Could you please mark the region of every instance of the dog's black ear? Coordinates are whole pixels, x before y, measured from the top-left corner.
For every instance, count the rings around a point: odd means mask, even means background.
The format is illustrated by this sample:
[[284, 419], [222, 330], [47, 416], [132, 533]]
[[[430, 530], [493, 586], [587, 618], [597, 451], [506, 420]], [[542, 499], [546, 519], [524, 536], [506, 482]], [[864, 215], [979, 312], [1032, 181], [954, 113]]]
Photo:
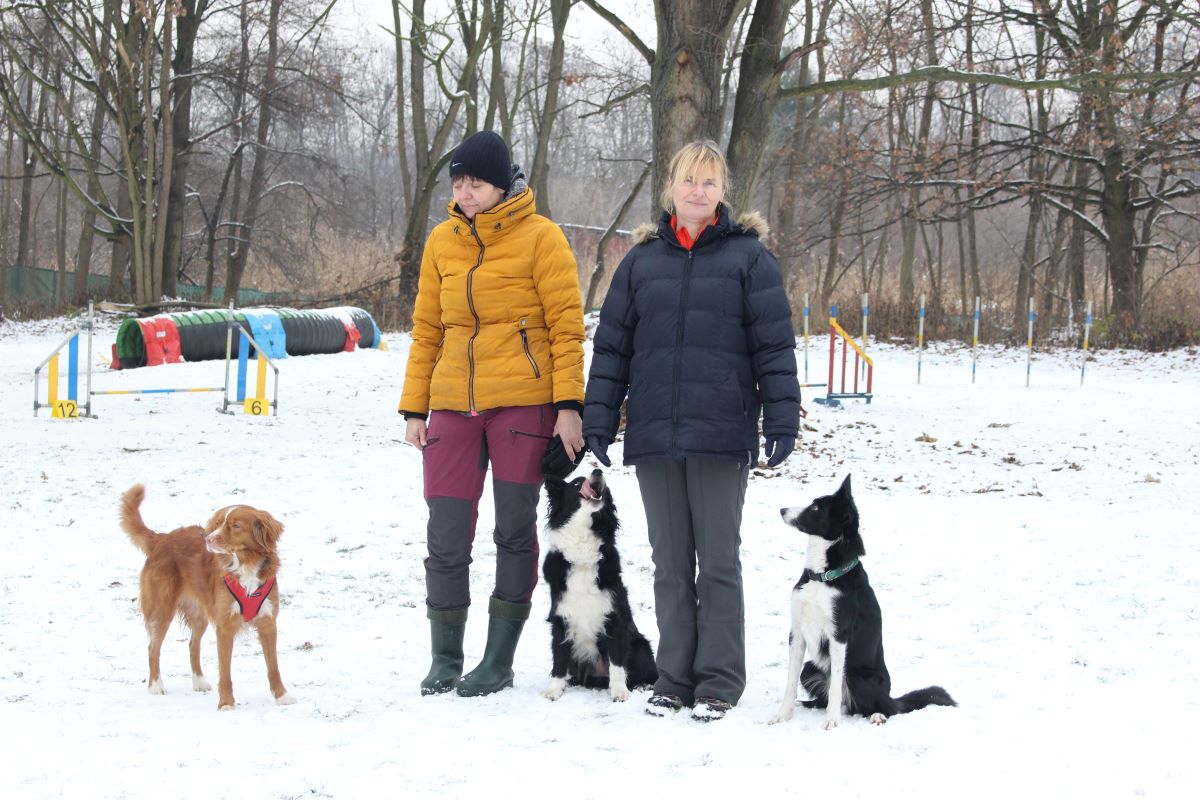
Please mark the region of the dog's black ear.
[[851, 475], [847, 474], [837, 493], [847, 498], [851, 498], [852, 495], [851, 490]]

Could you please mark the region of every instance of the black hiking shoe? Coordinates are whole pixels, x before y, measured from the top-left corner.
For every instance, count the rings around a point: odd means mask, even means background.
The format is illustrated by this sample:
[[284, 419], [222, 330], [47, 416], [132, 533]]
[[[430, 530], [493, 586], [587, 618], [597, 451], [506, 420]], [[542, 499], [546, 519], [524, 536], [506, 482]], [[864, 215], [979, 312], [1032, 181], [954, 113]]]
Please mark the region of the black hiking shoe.
[[698, 698], [692, 710], [692, 718], [697, 721], [704, 722], [716, 721], [723, 718], [732, 707], [731, 703], [715, 698]]
[[655, 692], [648, 700], [648, 705], [645, 711], [648, 715], [659, 717], [664, 717], [670, 714], [674, 714], [684, 707], [684, 702], [679, 696], [667, 693], [663, 693]]

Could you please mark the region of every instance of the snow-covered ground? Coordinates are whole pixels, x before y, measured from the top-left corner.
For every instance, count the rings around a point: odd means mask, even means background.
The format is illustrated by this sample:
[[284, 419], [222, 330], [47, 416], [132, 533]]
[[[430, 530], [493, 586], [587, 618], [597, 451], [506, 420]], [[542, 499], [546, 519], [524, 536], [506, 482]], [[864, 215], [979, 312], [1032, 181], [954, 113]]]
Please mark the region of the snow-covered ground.
[[[547, 591], [541, 585], [517, 656], [515, 688], [488, 698], [420, 697], [417, 686], [429, 665], [422, 562], [425, 519], [418, 452], [403, 444], [403, 422], [395, 412], [408, 345], [405, 334], [384, 334], [390, 349], [282, 360], [279, 415], [269, 418], [218, 414], [219, 394], [96, 397], [93, 421], [32, 415], [32, 371], [67, 334], [67, 320], [0, 324], [0, 588], [0, 705], [5, 743], [0, 788], [3, 797], [573, 797], [922, 797], [1184, 798], [1192, 795], [1200, 775], [1188, 726], [1200, 711], [1200, 491], [1200, 352], [1097, 353], [1080, 388], [1078, 352], [1035, 353], [1029, 388], [1023, 350], [982, 349], [972, 386], [969, 349], [928, 349], [919, 383], [912, 348], [876, 344], [875, 401], [826, 408], [806, 389], [802, 443], [782, 469], [752, 473], [743, 526], [749, 684], [741, 705], [719, 724], [647, 717], [642, 692], [625, 705], [577, 688], [555, 704], [540, 697], [550, 666]], [[237, 501], [265, 507], [283, 522], [279, 661], [295, 706], [273, 705], [256, 639], [239, 639], [233, 660], [237, 710], [218, 713], [215, 695], [191, 692], [184, 629], [173, 628], [162, 654], [167, 696], [146, 693], [145, 635], [136, 603], [142, 558], [116, 526], [117, 497], [135, 481], [147, 484], [146, 521], [161, 530], [204, 521], [215, 508]], [[925, 709], [874, 728], [858, 717], [827, 733], [817, 712], [800, 709], [790, 723], [768, 726], [785, 688], [788, 594], [802, 567], [803, 547], [777, 510], [831, 491], [852, 472], [872, 580], [884, 611], [886, 648], [896, 694], [935, 683], [948, 688], [960, 707]], [[639, 625], [656, 642], [649, 550], [635, 477], [619, 463], [608, 474], [623, 520], [625, 572]], [[111, 373], [102, 366], [116, 326], [107, 321], [96, 336], [94, 390], [222, 385], [224, 365], [209, 361]], [[467, 646], [468, 669], [482, 653], [493, 560], [487, 494], [480, 515]], [[810, 381], [825, 369], [819, 343], [809, 353]], [[215, 681], [215, 644], [210, 630], [203, 663]]]

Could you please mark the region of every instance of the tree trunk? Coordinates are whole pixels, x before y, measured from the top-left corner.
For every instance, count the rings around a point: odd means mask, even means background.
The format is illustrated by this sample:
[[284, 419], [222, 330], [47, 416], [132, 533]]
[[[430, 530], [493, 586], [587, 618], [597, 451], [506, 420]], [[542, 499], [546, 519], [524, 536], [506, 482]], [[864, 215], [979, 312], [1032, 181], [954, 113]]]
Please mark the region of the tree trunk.
[[[1043, 150], [1036, 148], [1029, 160], [1029, 180], [1033, 192], [1030, 197], [1025, 239], [1018, 271], [1018, 278], [1013, 310], [1012, 325], [1015, 336], [1027, 326], [1029, 300], [1033, 295], [1034, 272], [1037, 261], [1037, 236], [1045, 202], [1041, 194], [1046, 177], [1046, 156]], [[1040, 149], [1046, 143], [1049, 124], [1049, 111], [1045, 101], [1045, 92], [1040, 89], [1034, 92], [1034, 106], [1031, 123], [1034, 146]], [[1046, 75], [1046, 34], [1040, 30], [1035, 33], [1035, 74], [1040, 79]]]
[[1118, 329], [1125, 332], [1135, 331], [1140, 323], [1142, 288], [1142, 272], [1134, 255], [1135, 237], [1135, 215], [1131, 186], [1125, 175], [1125, 161], [1119, 146], [1106, 149], [1103, 159], [1103, 199], [1101, 211], [1107, 236], [1106, 247], [1107, 262], [1112, 286], [1112, 310]]
[[[460, 82], [448, 98], [447, 108], [431, 140], [426, 124], [427, 120], [424, 75], [425, 61], [430, 58], [427, 48], [424, 0], [414, 0], [411, 12], [412, 25], [411, 40], [412, 61], [411, 68], [412, 136], [415, 150], [416, 182], [412, 205], [409, 210], [404, 237], [400, 249], [394, 256], [397, 273], [397, 313], [400, 321], [410, 321], [418, 286], [420, 264], [431, 203], [440, 171], [452, 154], [446, 150], [459, 113], [464, 105], [474, 105], [474, 98], [468, 96], [466, 91], [484, 49], [490, 40], [492, 20], [486, 13], [475, 31], [474, 45], [468, 52], [460, 74]], [[463, 19], [460, 24], [471, 29], [471, 21]]]
[[245, 212], [241, 220], [242, 234], [235, 257], [231, 259], [227, 270], [225, 290], [226, 301], [236, 298], [248, 262], [248, 258], [265, 180], [268, 157], [267, 146], [269, 142], [272, 123], [272, 105], [276, 84], [276, 72], [278, 63], [279, 13], [283, 0], [271, 0], [268, 22], [267, 38], [268, 44], [267, 59], [258, 98], [259, 107], [254, 161], [246, 194]]
[[[97, 213], [93, 204], [88, 203], [84, 205], [75, 263], [75, 284], [74, 301], [81, 305], [90, 295], [88, 286], [94, 245]], [[88, 159], [93, 165], [98, 163], [101, 156], [104, 117], [103, 105], [97, 102], [93, 110], [89, 132]], [[88, 169], [88, 194], [94, 198], [100, 198], [102, 189], [96, 169]]]
[[740, 3], [736, 0], [655, 0], [658, 37], [658, 44], [651, 67], [652, 147], [654, 170], [651, 197], [651, 217], [658, 216], [658, 189], [665, 185], [671, 157], [686, 143], [701, 139], [719, 140], [721, 131], [720, 106], [721, 70], [725, 49]]
[[194, 51], [198, 30], [208, 6], [208, 0], [182, 0], [184, 14], [177, 19], [175, 51], [172, 61], [172, 94], [174, 98], [174, 109], [171, 115], [171, 137], [174, 147], [163, 242], [162, 291], [167, 296], [176, 296], [178, 278], [181, 267], [183, 226], [186, 214], [186, 199], [188, 172], [191, 153], [191, 121]]
[[[243, 121], [250, 92], [250, 53], [251, 19], [248, 0], [241, 0], [239, 10], [239, 55], [233, 90], [231, 119], [232, 151], [223, 190], [227, 192], [229, 211], [224, 215], [229, 221], [229, 242], [225, 248], [226, 274], [232, 271], [239, 252], [243, 244], [243, 231], [238, 222], [242, 216], [243, 171], [246, 150], [249, 145], [245, 137], [246, 127]], [[205, 297], [211, 299], [215, 292], [215, 263], [210, 263], [205, 288]], [[219, 211], [223, 204], [218, 203], [218, 210], [213, 212], [216, 217], [212, 223], [218, 230], [226, 225]], [[236, 290], [231, 294], [226, 286], [223, 298], [226, 303], [236, 299]]]
[[511, 142], [511, 120], [506, 112], [507, 106], [505, 78], [505, 62], [502, 45], [505, 41], [505, 23], [506, 5], [504, 0], [494, 0], [492, 34], [490, 38], [491, 50], [491, 72], [489, 80], [488, 104], [483, 129], [496, 130], [496, 119], [498, 112], [500, 117], [500, 134], [506, 142]]
[[[406, 211], [411, 207], [413, 198], [413, 183], [408, 156], [408, 125], [406, 121], [404, 54], [401, 19], [401, 0], [391, 0], [395, 38], [396, 105], [397, 133], [396, 139], [400, 169], [404, 207]], [[393, 230], [389, 224], [389, 234]]]
[[[974, 310], [974, 298], [981, 298], [982, 292], [977, 241], [975, 201], [977, 190], [976, 182], [972, 181], [967, 185], [967, 205], [965, 213], [966, 236], [966, 270], [970, 279], [972, 297], [966, 297], [964, 290], [963, 313], [968, 313], [968, 309]], [[970, 153], [977, 154], [982, 142], [982, 119], [979, 100], [979, 85], [970, 82], [967, 88], [971, 118], [970, 123]], [[973, 73], [975, 69], [974, 52], [974, 4], [973, 0], [968, 5], [966, 21], [966, 52], [968, 68]]]
[[757, 0], [749, 27], [738, 70], [739, 75], [729, 145], [727, 150], [730, 169], [734, 181], [730, 202], [735, 209], [746, 209], [753, 206], [773, 118], [779, 101], [780, 82], [786, 65], [780, 63], [782, 44], [787, 27], [788, 13], [795, 0]]
[[[28, 141], [22, 138], [21, 150], [22, 176], [20, 187], [20, 211], [18, 223], [18, 242], [15, 265], [26, 267], [32, 266], [31, 237], [33, 230], [33, 180], [36, 164]], [[33, 109], [33, 79], [26, 79], [25, 104], [27, 109]]]
[[[902, 225], [902, 257], [900, 267], [900, 306], [906, 309], [912, 306], [915, 295], [914, 270], [917, 226], [920, 222], [921, 191], [915, 187], [909, 190]], [[913, 170], [921, 170], [924, 166], [932, 121], [932, 115], [936, 93], [934, 83], [928, 83], [924, 97], [919, 126], [914, 144]], [[931, 67], [939, 63], [936, 42], [936, 30], [934, 24], [932, 0], [921, 0], [922, 21], [927, 63]]]
[[10, 233], [11, 181], [6, 179], [12, 175], [13, 163], [13, 155], [15, 144], [15, 136], [13, 127], [5, 125], [7, 129], [5, 139], [3, 180], [0, 180], [0, 304], [4, 301], [7, 295], [8, 277], [8, 269], [11, 264], [10, 239]]
[[529, 175], [531, 184], [534, 188], [539, 212], [552, 218], [548, 180], [548, 163], [549, 147], [554, 121], [557, 116], [559, 91], [562, 80], [565, 48], [565, 30], [573, 0], [550, 0], [553, 38], [546, 78], [544, 101], [536, 128], [537, 134], [535, 154]]

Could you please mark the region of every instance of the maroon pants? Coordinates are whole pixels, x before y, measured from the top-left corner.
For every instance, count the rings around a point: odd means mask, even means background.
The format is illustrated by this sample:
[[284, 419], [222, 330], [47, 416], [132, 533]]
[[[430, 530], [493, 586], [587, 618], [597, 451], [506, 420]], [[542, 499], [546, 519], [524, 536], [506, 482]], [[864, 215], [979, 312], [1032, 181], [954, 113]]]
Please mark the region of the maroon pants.
[[427, 444], [423, 452], [424, 494], [430, 512], [427, 533], [428, 554], [425, 560], [428, 606], [437, 609], [460, 609], [470, 605], [469, 569], [480, 500], [489, 463], [492, 470], [495, 523], [493, 538], [497, 551], [494, 597], [513, 603], [529, 603], [538, 577], [537, 505], [542, 479], [540, 463], [553, 433], [557, 412], [551, 404], [493, 409], [473, 416], [459, 412], [433, 411], [429, 419]]

